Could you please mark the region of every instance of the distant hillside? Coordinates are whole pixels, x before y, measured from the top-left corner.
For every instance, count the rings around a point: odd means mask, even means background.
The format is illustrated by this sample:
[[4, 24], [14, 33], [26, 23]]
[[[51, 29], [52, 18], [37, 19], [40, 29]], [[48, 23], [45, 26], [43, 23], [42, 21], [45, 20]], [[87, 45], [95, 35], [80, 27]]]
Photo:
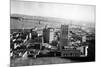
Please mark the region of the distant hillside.
[[52, 17], [48, 17], [36, 16], [32, 16], [19, 14], [11, 14], [11, 17], [19, 17], [29, 20], [39, 20], [49, 22], [60, 22], [58, 23], [64, 22], [68, 22], [70, 20], [66, 19], [68, 20], [61, 18]]
[[57, 24], [68, 23], [69, 23], [69, 21], [61, 18], [47, 17], [35, 16], [31, 16], [19, 14], [11, 14], [11, 23], [10, 21], [11, 25], [10, 23], [11, 29], [20, 29], [21, 28], [22, 30], [23, 27], [27, 29], [27, 28], [31, 28], [35, 26], [43, 27], [47, 24], [50, 26], [55, 26], [56, 25], [57, 27]]
[[56, 27], [60, 24], [76, 24], [81, 25], [85, 23], [86, 26], [95, 27], [95, 24], [91, 23], [83, 22], [76, 21], [72, 20], [74, 21], [68, 19], [58, 18], [52, 17], [48, 17], [36, 16], [32, 16], [20, 14], [11, 14], [10, 18], [11, 17], [10, 25], [11, 29], [20, 29], [24, 28], [27, 29], [35, 27], [33, 26], [38, 26], [40, 28], [44, 27], [46, 24], [49, 24], [49, 26]]

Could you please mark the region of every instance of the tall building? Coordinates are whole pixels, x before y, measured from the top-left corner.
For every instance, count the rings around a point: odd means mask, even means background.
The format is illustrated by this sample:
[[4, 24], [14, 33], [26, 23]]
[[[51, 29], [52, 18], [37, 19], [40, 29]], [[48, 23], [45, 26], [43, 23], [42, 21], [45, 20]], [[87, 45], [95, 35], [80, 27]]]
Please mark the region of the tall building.
[[54, 33], [55, 33], [54, 29], [50, 29], [49, 41], [50, 44], [54, 39]]
[[44, 43], [49, 43], [50, 35], [50, 29], [46, 28], [48, 29], [44, 28], [46, 29], [43, 29], [43, 37]]
[[68, 25], [61, 25], [61, 30], [60, 41], [60, 45], [61, 47], [66, 46], [68, 46]]

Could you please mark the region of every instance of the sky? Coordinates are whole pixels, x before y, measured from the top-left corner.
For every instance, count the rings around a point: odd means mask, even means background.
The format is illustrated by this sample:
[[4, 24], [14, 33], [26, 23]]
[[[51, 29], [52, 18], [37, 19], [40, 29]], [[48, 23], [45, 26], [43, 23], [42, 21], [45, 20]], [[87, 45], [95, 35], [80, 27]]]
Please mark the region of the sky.
[[50, 3], [38, 2], [36, 2], [32, 1], [34, 2], [28, 1], [19, 1], [11, 0], [11, 14], [21, 14], [35, 16], [52, 17], [61, 18], [62, 18], [75, 21], [82, 21], [94, 23], [95, 21], [95, 8], [96, 10], [95, 6], [91, 5], [80, 5], [68, 4], [64, 4]]

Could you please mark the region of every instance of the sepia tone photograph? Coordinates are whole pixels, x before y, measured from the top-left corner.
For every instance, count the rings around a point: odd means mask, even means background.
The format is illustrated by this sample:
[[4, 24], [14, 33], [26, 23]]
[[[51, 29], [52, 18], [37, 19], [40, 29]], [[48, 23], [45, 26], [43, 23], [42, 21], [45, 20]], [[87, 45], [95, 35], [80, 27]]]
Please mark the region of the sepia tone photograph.
[[85, 62], [94, 62], [95, 60], [95, 26], [96, 22], [95, 17], [96, 11], [96, 6], [94, 5], [78, 4], [64, 3], [46, 2], [30, 1], [26, 1], [20, 0], [22, 1], [14, 0], [10, 0], [10, 67], [23, 66], [45, 65], [52, 64], [74, 63]]

